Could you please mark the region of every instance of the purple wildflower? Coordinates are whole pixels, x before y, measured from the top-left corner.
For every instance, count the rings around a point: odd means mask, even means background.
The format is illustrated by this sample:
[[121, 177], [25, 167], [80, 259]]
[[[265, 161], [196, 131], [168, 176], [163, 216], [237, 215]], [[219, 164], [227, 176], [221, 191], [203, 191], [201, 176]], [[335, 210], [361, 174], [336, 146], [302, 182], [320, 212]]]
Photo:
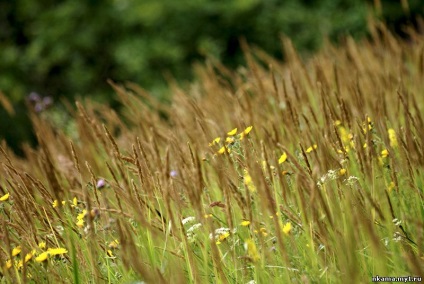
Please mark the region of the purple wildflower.
[[104, 186], [105, 188], [106, 182], [104, 179], [99, 179], [97, 182], [96, 187], [98, 189], [102, 189]]

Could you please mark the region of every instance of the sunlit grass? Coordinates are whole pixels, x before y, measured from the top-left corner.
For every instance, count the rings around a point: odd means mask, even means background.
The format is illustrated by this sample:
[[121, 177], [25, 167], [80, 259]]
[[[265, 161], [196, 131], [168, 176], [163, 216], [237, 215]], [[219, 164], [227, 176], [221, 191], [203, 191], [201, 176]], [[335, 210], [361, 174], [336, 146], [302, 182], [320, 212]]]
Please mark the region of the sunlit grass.
[[296, 282], [309, 283], [370, 282], [372, 276], [423, 276], [423, 231], [424, 223], [423, 182], [424, 84], [423, 37], [412, 33], [412, 42], [402, 43], [380, 26], [373, 39], [358, 44], [348, 39], [344, 47], [327, 46], [322, 52], [307, 60], [299, 59], [288, 40], [283, 40], [287, 62], [281, 63], [245, 45], [247, 66], [234, 72], [213, 61], [196, 67], [198, 78], [189, 88], [169, 84], [173, 94], [172, 104], [161, 104], [139, 87], [129, 83], [123, 86], [111, 83], [124, 107], [122, 118], [106, 106], [89, 101], [79, 102], [74, 116], [75, 133], [55, 127], [48, 113], [31, 114], [39, 143], [37, 150], [25, 146], [26, 159], [17, 158], [3, 142], [0, 151], [0, 189], [1, 241], [0, 262], [4, 282], [69, 282], [70, 278], [76, 283], [130, 283], [137, 280], [152, 283], [285, 283]]

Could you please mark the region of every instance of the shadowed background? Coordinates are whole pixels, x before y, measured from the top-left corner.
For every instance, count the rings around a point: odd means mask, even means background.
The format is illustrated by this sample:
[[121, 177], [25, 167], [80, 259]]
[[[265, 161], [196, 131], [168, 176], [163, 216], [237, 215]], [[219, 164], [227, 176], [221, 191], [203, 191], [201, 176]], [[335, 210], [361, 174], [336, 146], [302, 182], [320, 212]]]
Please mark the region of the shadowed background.
[[378, 18], [386, 22], [391, 29], [401, 36], [405, 35], [402, 26], [406, 23], [415, 22], [416, 17], [424, 14], [423, 2], [419, 0], [412, 1], [308, 0], [267, 1], [263, 0], [197, 0], [183, 0], [179, 1], [159, 0], [51, 1], [16, 0], [18, 1], [0, 1], [0, 91], [14, 105], [15, 113], [8, 112], [0, 106], [0, 139], [4, 139], [19, 153], [20, 144], [25, 141], [31, 144], [35, 141], [28, 118], [26, 104], [38, 113], [48, 111], [52, 119], [57, 121], [58, 126], [67, 127], [68, 110], [59, 102], [64, 99], [71, 102], [77, 97], [89, 97], [120, 109], [114, 98], [114, 93], [107, 80], [136, 82], [162, 100], [167, 100], [166, 78], [174, 78], [181, 83], [195, 79], [192, 69], [192, 64], [211, 58], [219, 60], [228, 67], [235, 68], [243, 63], [243, 54], [238, 41], [243, 37], [250, 45], [258, 47], [277, 58], [284, 59], [280, 39], [282, 35], [290, 37], [301, 54], [305, 56], [321, 47], [324, 37], [336, 42], [349, 35], [359, 38], [367, 35], [367, 19]]

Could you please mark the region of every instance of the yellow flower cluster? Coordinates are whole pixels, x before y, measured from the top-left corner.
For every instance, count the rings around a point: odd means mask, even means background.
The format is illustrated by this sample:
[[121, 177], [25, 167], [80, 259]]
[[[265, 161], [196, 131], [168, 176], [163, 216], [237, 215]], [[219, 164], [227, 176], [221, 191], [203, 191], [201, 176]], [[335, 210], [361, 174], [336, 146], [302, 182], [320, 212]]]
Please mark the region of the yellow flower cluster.
[[[78, 203], [78, 201], [76, 197], [74, 197], [71, 204], [71, 207], [76, 207]], [[59, 201], [55, 199], [52, 203], [52, 207], [55, 208], [57, 208], [59, 205]], [[66, 201], [61, 201], [62, 206], [66, 205]]]
[[229, 147], [235, 143], [235, 142], [239, 140], [240, 141], [244, 139], [251, 131], [253, 128], [253, 126], [248, 126], [247, 128], [242, 131], [238, 134], [237, 133], [238, 128], [235, 128], [227, 132], [227, 136], [228, 135], [225, 139], [225, 142], [222, 146], [220, 143], [222, 139], [219, 137], [215, 138], [209, 145], [211, 147], [215, 145], [221, 146], [217, 152], [217, 154], [224, 154], [225, 152], [230, 153], [231, 151], [231, 147]]
[[17, 246], [13, 248], [11, 253], [13, 258], [15, 258], [15, 260], [10, 259], [5, 262], [4, 267], [6, 269], [10, 269], [14, 265], [16, 269], [21, 269], [25, 263], [29, 262], [33, 257], [36, 262], [41, 263], [45, 261], [50, 257], [61, 255], [68, 253], [67, 249], [59, 247], [55, 248], [50, 248], [45, 252], [46, 245], [45, 241], [38, 244], [38, 249], [43, 250], [35, 257], [37, 249], [34, 249], [27, 253], [22, 260], [21, 255], [22, 250], [21, 246]]
[[248, 169], [244, 169], [244, 173], [243, 177], [244, 183], [248, 190], [253, 193], [254, 192], [256, 191], [256, 187], [253, 182], [252, 179], [252, 178], [247, 170]]
[[84, 209], [81, 213], [77, 215], [77, 220], [76, 225], [80, 228], [84, 227], [85, 219], [84, 221], [86, 214], [87, 216], [87, 210]]

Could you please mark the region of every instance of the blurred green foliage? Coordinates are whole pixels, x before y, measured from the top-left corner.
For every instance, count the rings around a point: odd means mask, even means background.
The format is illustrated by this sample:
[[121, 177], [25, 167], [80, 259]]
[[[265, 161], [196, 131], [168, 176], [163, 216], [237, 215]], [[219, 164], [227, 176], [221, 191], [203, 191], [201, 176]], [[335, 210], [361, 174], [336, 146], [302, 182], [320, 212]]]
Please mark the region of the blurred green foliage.
[[[228, 66], [235, 67], [243, 62], [238, 39], [244, 37], [251, 45], [256, 45], [278, 58], [283, 58], [279, 37], [283, 34], [289, 36], [301, 53], [318, 49], [326, 35], [334, 41], [347, 34], [357, 37], [366, 35], [367, 19], [373, 12], [374, 1], [354, 0], [209, 0], [86, 0], [82, 1], [70, 0], [59, 1], [49, 0], [17, 0], [13, 1], [0, 1], [0, 89], [15, 103], [20, 102], [31, 90], [46, 96], [72, 98], [76, 95], [90, 96], [110, 103], [114, 93], [105, 81], [109, 78], [118, 81], [133, 81], [154, 92], [159, 97], [165, 87], [164, 74], [169, 73], [178, 80], [192, 79], [191, 64], [208, 56], [213, 56]], [[399, 1], [382, 1], [382, 16], [394, 22], [406, 15]], [[423, 14], [422, 0], [410, 0], [409, 10]], [[0, 126], [0, 137], [5, 135], [7, 127]], [[7, 120], [1, 112], [0, 117]]]

